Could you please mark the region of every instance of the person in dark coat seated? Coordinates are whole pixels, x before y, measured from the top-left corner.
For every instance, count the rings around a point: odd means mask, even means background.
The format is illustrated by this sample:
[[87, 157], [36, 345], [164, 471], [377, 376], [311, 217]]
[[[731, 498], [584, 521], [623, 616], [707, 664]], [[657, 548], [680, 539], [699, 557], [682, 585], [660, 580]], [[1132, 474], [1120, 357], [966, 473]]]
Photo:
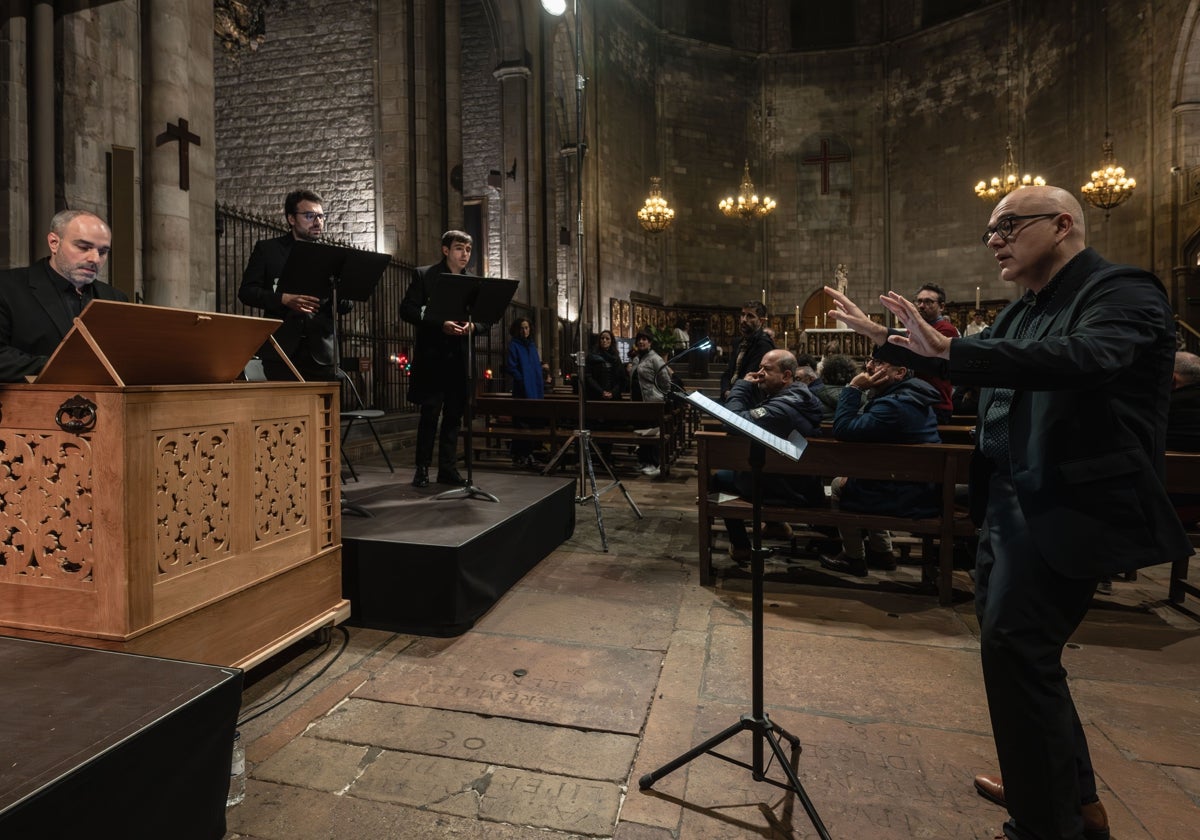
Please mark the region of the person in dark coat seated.
[[[841, 392], [833, 423], [833, 436], [839, 440], [888, 443], [940, 443], [934, 408], [940, 398], [938, 390], [926, 381], [915, 378], [909, 367], [884, 361], [879, 357], [895, 349], [883, 344], [867, 362], [865, 370], [855, 376]], [[938, 510], [937, 486], [930, 483], [862, 479], [839, 477], [832, 481], [831, 493], [834, 504], [841, 509], [874, 514], [917, 518], [936, 515]], [[896, 569], [889, 531], [868, 531], [855, 527], [839, 527], [843, 548], [836, 557], [822, 556], [821, 565], [830, 570], [862, 577], [868, 575], [868, 565], [875, 565], [886, 570]], [[864, 409], [861, 402], [868, 390], [871, 396]]]
[[[818, 434], [822, 413], [820, 403], [804, 384], [795, 380], [797, 359], [787, 350], [771, 350], [763, 358], [759, 369], [734, 383], [725, 406], [728, 410], [778, 436], [786, 438], [795, 431], [807, 437]], [[812, 506], [824, 502], [823, 486], [817, 477], [764, 474], [760, 476], [764, 503], [797, 506]], [[722, 470], [716, 473], [714, 489], [749, 499], [753, 496], [753, 473]], [[731, 545], [730, 553], [735, 562], [742, 564], [749, 562], [752, 550], [744, 519], [725, 519]], [[762, 532], [765, 537], [788, 538], [791, 532], [787, 523], [765, 523]]]

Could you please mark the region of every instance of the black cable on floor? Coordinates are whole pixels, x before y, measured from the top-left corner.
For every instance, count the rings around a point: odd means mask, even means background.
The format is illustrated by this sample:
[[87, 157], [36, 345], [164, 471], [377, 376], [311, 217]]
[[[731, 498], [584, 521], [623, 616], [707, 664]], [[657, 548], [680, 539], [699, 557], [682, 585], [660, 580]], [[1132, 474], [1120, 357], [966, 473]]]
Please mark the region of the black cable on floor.
[[[240, 727], [282, 704], [311, 684], [320, 677], [344, 654], [349, 642], [349, 632], [343, 627], [336, 625], [330, 629], [339, 631], [343, 636], [340, 648], [332, 658], [315, 673], [298, 686], [288, 692], [288, 687], [296, 674], [278, 690], [274, 698], [260, 702], [245, 711], [254, 713], [238, 719], [236, 726]], [[308, 667], [328, 652], [332, 644], [332, 637], [325, 647], [308, 663], [304, 667]], [[303, 668], [296, 670], [298, 674]], [[279, 694], [286, 691], [286, 694]]]

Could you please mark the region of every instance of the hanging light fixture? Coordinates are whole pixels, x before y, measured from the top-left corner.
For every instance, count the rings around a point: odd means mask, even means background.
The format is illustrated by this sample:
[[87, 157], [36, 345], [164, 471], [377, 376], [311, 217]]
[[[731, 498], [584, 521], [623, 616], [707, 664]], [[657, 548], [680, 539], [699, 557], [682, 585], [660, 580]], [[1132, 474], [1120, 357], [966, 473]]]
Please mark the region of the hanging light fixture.
[[1011, 138], [1007, 138], [1005, 160], [999, 176], [994, 176], [988, 181], [981, 181], [976, 184], [975, 191], [977, 196], [993, 204], [1004, 196], [1017, 189], [1029, 186], [1043, 186], [1047, 182], [1040, 176], [1032, 176], [1028, 174], [1020, 175], [1018, 166], [1015, 160]]
[[[1010, 15], [1010, 36], [1006, 51], [1006, 89], [1008, 101], [1008, 119], [1009, 134], [1006, 138], [1005, 158], [999, 176], [979, 181], [975, 186], [975, 194], [980, 198], [992, 204], [1015, 190], [1031, 186], [1044, 186], [1047, 182], [1039, 175], [1021, 174], [1015, 157], [1012, 137], [1014, 121], [1014, 113], [1018, 111], [1013, 83], [1016, 68], [1021, 62], [1014, 62], [1014, 51], [1013, 46], [1014, 36], [1020, 29], [1020, 22], [1017, 18], [1016, 4], [1011, 4], [1009, 9]], [[1023, 132], [1024, 124], [1024, 103], [1019, 108], [1019, 127]]]
[[765, 195], [760, 198], [754, 191], [754, 186], [750, 177], [749, 165], [747, 160], [744, 167], [744, 172], [737, 197], [726, 197], [719, 202], [719, 209], [728, 217], [750, 221], [763, 218], [770, 214], [776, 207], [776, 201]]
[[1092, 205], [1105, 211], [1105, 219], [1109, 217], [1111, 210], [1123, 203], [1130, 197], [1136, 186], [1135, 179], [1126, 176], [1125, 169], [1117, 163], [1109, 129], [1109, 81], [1107, 25], [1107, 6], [1104, 10], [1103, 43], [1105, 129], [1105, 137], [1102, 146], [1102, 159], [1100, 168], [1091, 173], [1091, 179], [1080, 188], [1085, 199]]
[[667, 229], [672, 223], [676, 212], [671, 209], [662, 194], [661, 183], [661, 177], [651, 176], [649, 194], [645, 200], [644, 206], [637, 211], [637, 216], [642, 228], [651, 233], [658, 233]]

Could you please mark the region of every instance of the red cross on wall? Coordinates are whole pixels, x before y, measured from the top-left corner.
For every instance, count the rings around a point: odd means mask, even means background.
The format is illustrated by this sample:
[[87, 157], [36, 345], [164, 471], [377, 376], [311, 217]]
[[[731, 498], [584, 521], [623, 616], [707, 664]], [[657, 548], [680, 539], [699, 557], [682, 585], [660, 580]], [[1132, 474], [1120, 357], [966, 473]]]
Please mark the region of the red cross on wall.
[[804, 165], [821, 165], [821, 194], [826, 196], [829, 192], [829, 166], [834, 163], [848, 162], [852, 159], [849, 154], [831, 155], [829, 151], [829, 143], [828, 139], [822, 139], [820, 145], [820, 154], [807, 156], [801, 159]]

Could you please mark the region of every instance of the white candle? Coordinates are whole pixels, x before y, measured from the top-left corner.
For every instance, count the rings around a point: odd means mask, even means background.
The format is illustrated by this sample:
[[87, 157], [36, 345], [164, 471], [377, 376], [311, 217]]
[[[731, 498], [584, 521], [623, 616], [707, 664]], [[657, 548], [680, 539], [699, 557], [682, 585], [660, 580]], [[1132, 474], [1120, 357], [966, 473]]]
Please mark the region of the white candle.
[[801, 329], [801, 317], [800, 306], [796, 304], [795, 309], [795, 323], [798, 330]]
[[761, 297], [761, 301], [764, 306], [765, 306], [767, 301], [766, 292], [765, 288], [763, 289], [762, 290]]
[[975, 306], [976, 310], [979, 310], [980, 306], [980, 288], [978, 285], [976, 289]]

